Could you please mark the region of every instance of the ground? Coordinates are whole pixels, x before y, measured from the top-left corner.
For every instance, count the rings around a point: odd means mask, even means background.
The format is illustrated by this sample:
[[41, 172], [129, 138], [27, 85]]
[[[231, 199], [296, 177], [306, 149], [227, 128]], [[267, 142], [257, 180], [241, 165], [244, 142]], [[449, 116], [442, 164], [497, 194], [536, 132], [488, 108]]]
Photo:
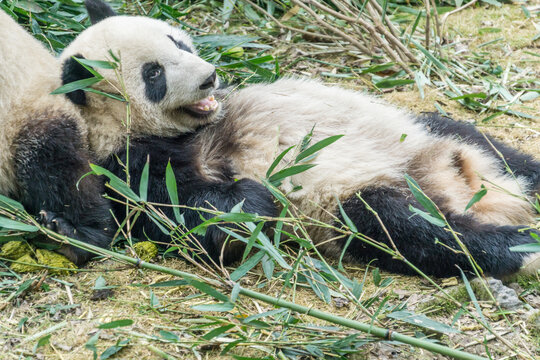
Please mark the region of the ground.
[[[247, 316], [274, 310], [273, 306], [248, 298], [239, 298], [234, 310], [223, 312], [193, 310], [193, 305], [213, 303], [210, 297], [191, 286], [165, 282], [179, 279], [174, 276], [121, 264], [109, 259], [92, 261], [85, 270], [71, 275], [15, 274], [3, 269], [0, 329], [0, 348], [5, 359], [90, 359], [94, 348], [101, 359], [156, 359], [165, 358], [188, 359], [244, 358], [291, 358], [298, 350], [298, 359], [317, 358], [346, 351], [347, 346], [337, 344], [338, 340], [357, 333], [358, 338], [350, 338], [352, 353], [349, 359], [422, 359], [445, 358], [426, 351], [392, 342], [375, 342], [370, 336], [296, 313], [291, 314], [297, 321], [285, 321], [277, 316], [260, 317], [259, 323], [246, 324], [241, 321]], [[347, 276], [363, 285], [358, 302], [364, 306], [364, 310], [341, 295], [346, 292], [337, 284], [329, 303], [323, 302], [305, 282], [292, 289], [283, 287], [283, 278], [275, 277], [268, 282], [261, 266], [255, 267], [242, 281], [242, 286], [304, 305], [413, 336], [426, 335], [450, 347], [493, 358], [533, 358], [540, 355], [540, 298], [538, 277], [510, 279], [505, 282], [517, 291], [525, 305], [516, 309], [503, 311], [478, 290], [478, 301], [472, 301], [460, 278], [434, 279], [435, 283], [451, 293], [470, 313], [465, 313], [456, 305], [444, 298], [434, 285], [425, 279], [380, 272], [380, 278], [371, 266], [347, 264], [344, 269]], [[505, 4], [501, 7], [473, 7], [450, 17], [445, 25], [453, 36], [459, 35], [468, 52], [480, 51], [479, 46], [498, 37], [503, 39], [481, 48], [503, 67], [513, 64], [527, 68], [540, 78], [540, 42], [531, 40], [538, 31], [533, 20], [524, 18], [520, 5]], [[520, 110], [526, 111], [532, 118], [501, 115], [487, 122], [477, 122], [490, 114], [470, 111], [447, 97], [436, 87], [426, 88], [423, 100], [416, 88], [410, 87], [380, 93], [388, 102], [407, 108], [414, 112], [437, 111], [434, 103], [457, 119], [474, 122], [488, 133], [540, 159], [540, 97], [524, 103]], [[289, 72], [312, 76], [335, 72], [333, 66], [300, 60], [287, 69], [287, 61], [300, 51], [309, 52], [310, 44], [294, 44], [283, 41], [273, 50], [283, 57], [283, 66]], [[451, 326], [460, 333], [444, 334], [387, 317], [395, 307], [406, 304], [407, 310]], [[178, 259], [156, 259], [160, 265], [204, 276], [209, 274]], [[327, 81], [365, 91], [363, 79], [342, 80], [322, 76]], [[471, 317], [478, 316], [477, 305], [497, 338]], [[342, 63], [349, 60], [347, 55], [322, 57], [329, 63]], [[131, 320], [108, 329], [97, 327], [116, 320]], [[213, 338], [212, 329], [228, 326], [224, 331]], [[486, 28], [501, 30], [480, 31]]]

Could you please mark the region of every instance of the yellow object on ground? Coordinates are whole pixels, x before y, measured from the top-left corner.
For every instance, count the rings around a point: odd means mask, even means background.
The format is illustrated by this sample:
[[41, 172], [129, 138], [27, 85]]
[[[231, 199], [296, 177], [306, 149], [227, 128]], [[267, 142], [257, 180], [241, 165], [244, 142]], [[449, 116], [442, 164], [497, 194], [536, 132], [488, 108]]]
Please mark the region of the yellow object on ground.
[[156, 245], [152, 242], [148, 241], [142, 241], [144, 242], [139, 242], [133, 245], [133, 249], [136, 253], [139, 258], [144, 261], [150, 261], [156, 257], [158, 253], [158, 249]]
[[31, 254], [33, 253], [32, 249], [28, 243], [24, 241], [9, 241], [2, 246], [0, 253], [0, 257], [6, 258], [8, 259], [15, 260], [27, 254]]
[[[21, 273], [30, 272], [34, 272], [39, 270], [48, 268], [49, 272], [53, 274], [67, 274], [70, 272], [66, 269], [77, 269], [77, 266], [72, 262], [62, 255], [46, 249], [33, 249], [31, 245], [24, 241], [10, 241], [2, 246], [0, 253], [0, 257], [15, 260], [10, 267], [13, 271]], [[33, 264], [46, 266], [47, 267], [34, 266]]]

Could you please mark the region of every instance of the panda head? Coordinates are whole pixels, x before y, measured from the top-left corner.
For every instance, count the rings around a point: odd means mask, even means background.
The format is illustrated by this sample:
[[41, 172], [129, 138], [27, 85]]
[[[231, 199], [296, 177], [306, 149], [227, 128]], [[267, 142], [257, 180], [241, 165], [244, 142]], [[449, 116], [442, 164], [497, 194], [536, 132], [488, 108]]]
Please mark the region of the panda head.
[[[62, 80], [65, 84], [94, 76], [74, 58], [94, 60], [116, 61], [119, 65], [116, 69], [94, 68], [103, 76], [105, 80], [91, 86], [95, 90], [120, 95], [127, 95], [131, 110], [131, 130], [134, 135], [150, 135], [173, 136], [183, 132], [192, 131], [198, 127], [212, 121], [218, 117], [221, 107], [213, 95], [219, 84], [214, 66], [198, 57], [190, 36], [185, 32], [162, 21], [149, 18], [133, 16], [117, 16], [109, 6], [99, 0], [87, 0], [86, 5], [93, 25], [81, 33], [62, 53], [61, 60], [63, 64]], [[66, 94], [70, 100], [81, 107], [90, 129], [94, 126], [115, 129], [126, 117], [126, 104], [93, 92], [77, 90]]]

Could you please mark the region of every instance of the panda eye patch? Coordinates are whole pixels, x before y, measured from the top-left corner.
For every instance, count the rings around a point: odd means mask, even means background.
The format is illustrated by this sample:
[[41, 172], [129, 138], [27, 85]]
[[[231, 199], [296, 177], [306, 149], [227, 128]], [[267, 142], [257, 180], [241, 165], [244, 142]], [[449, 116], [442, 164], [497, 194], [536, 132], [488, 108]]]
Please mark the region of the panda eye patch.
[[145, 85], [145, 94], [148, 100], [152, 102], [157, 103], [162, 100], [165, 96], [167, 91], [166, 76], [163, 66], [156, 62], [150, 62], [144, 64], [142, 68], [142, 75], [143, 81]]
[[170, 40], [175, 44], [178, 49], [191, 53], [193, 53], [192, 49], [184, 43], [182, 41], [178, 40], [178, 41], [174, 39], [171, 35], [167, 35]]

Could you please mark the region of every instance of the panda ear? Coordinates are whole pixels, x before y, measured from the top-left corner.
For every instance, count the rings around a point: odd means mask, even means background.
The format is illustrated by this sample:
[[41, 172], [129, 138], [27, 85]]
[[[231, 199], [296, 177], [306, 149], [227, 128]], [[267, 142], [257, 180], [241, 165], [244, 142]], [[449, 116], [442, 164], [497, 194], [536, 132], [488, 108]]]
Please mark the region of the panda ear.
[[92, 26], [104, 19], [110, 17], [118, 15], [114, 11], [109, 5], [104, 2], [100, 0], [85, 0], [85, 5], [89, 15]]
[[[77, 81], [93, 77], [94, 75], [72, 57], [70, 57], [64, 61], [62, 68], [62, 81], [63, 85]], [[81, 105], [86, 105], [86, 93], [82, 90], [76, 90], [65, 94], [74, 104]], [[78, 54], [73, 57], [84, 59], [82, 55]]]

